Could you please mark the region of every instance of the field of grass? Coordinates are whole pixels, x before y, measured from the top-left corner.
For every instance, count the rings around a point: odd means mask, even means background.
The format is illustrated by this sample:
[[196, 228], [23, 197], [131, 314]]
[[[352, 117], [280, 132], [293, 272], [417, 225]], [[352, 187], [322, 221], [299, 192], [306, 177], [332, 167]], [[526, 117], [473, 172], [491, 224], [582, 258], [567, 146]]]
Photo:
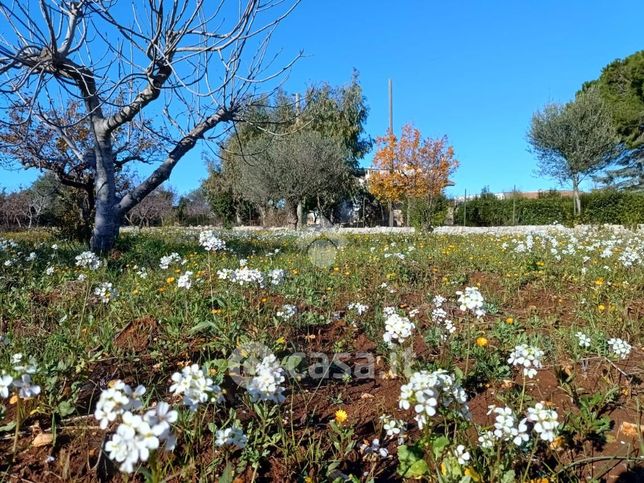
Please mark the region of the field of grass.
[[444, 482], [642, 481], [644, 477], [644, 385], [644, 233], [590, 230], [514, 235], [311, 235], [219, 233], [169, 229], [122, 235], [117, 250], [101, 260], [77, 244], [61, 241], [44, 232], [5, 234], [0, 243], [0, 471], [4, 481], [400, 481], [410, 478]]

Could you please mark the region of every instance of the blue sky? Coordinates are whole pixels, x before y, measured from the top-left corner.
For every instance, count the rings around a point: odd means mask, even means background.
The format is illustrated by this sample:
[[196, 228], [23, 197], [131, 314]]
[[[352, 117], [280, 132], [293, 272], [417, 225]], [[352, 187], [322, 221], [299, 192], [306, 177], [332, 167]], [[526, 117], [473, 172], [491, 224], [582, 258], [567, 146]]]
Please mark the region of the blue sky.
[[[306, 56], [296, 64], [285, 85], [288, 91], [293, 92], [323, 81], [336, 85], [348, 82], [354, 67], [358, 70], [370, 110], [366, 131], [374, 137], [386, 132], [388, 121], [387, 78], [392, 78], [394, 85], [394, 124], [397, 132], [405, 122], [413, 122], [425, 136], [437, 137], [447, 134], [461, 164], [453, 179], [457, 185], [449, 190], [454, 195], [477, 192], [487, 185], [493, 191], [543, 189], [558, 186], [552, 181], [534, 176], [535, 160], [527, 150], [525, 135], [532, 113], [548, 102], [569, 100], [584, 81], [596, 78], [607, 63], [644, 48], [644, 32], [641, 28], [644, 6], [643, 1], [558, 0], [468, 1], [400, 0], [305, 0], [283, 24], [273, 38], [273, 49], [281, 49], [285, 61], [302, 48]], [[182, 193], [195, 189], [206, 174], [199, 153], [194, 153], [176, 166], [169, 183]], [[0, 170], [0, 188], [14, 189], [31, 181], [36, 173]], [[373, 151], [364, 159], [365, 166], [370, 163]]]

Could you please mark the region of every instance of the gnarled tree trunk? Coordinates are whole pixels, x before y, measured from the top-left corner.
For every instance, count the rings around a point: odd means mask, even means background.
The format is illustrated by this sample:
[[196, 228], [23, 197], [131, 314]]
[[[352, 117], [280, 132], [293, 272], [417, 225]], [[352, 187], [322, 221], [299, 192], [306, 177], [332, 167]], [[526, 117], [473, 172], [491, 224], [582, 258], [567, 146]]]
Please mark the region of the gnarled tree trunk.
[[305, 217], [304, 208], [304, 204], [302, 200], [299, 200], [296, 208], [297, 222], [296, 226], [297, 230], [301, 230], [304, 226], [306, 224]]
[[96, 144], [95, 148], [96, 158], [96, 176], [94, 198], [95, 196], [95, 210], [94, 225], [90, 242], [90, 249], [97, 253], [104, 253], [113, 248], [118, 236], [122, 215], [117, 205], [115, 177], [112, 147], [111, 143], [110, 134], [105, 134], [100, 126], [95, 126]]

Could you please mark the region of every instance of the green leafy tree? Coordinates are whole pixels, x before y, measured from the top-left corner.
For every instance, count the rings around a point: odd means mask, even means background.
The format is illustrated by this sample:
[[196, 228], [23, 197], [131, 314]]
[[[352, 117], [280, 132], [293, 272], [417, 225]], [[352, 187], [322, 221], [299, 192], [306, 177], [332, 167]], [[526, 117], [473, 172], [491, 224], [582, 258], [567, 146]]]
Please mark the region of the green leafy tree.
[[583, 89], [596, 88], [605, 102], [614, 122], [621, 141], [627, 151], [626, 155], [619, 159], [615, 169], [611, 169], [597, 179], [605, 184], [619, 188], [625, 188], [644, 189], [644, 51], [639, 51], [623, 59], [616, 60], [605, 67], [598, 79], [585, 84]]
[[237, 187], [249, 200], [254, 202], [262, 209], [278, 206], [283, 202], [290, 206], [296, 207], [296, 223], [298, 228], [304, 224], [304, 207], [311, 202], [322, 204], [321, 199], [331, 200], [334, 193], [342, 193], [352, 181], [351, 172], [346, 160], [347, 156], [346, 149], [335, 140], [323, 137], [320, 133], [313, 131], [301, 131], [291, 135], [272, 138], [258, 138], [247, 145], [247, 154], [236, 163], [237, 168], [236, 179]]
[[605, 168], [620, 156], [620, 140], [608, 109], [597, 89], [591, 87], [578, 94], [574, 100], [564, 105], [558, 104], [549, 104], [533, 115], [528, 134], [528, 141], [532, 151], [538, 159], [538, 174], [554, 178], [563, 183], [570, 182], [572, 185], [575, 215], [581, 215], [581, 206], [579, 194], [580, 183], [587, 177]]
[[[296, 137], [302, 133], [316, 133], [322, 138], [330, 140], [343, 152], [342, 158], [348, 170], [342, 176], [357, 169], [359, 161], [372, 147], [372, 139], [364, 133], [368, 110], [356, 71], [350, 83], [344, 86], [333, 87], [328, 84], [308, 88], [302, 96], [294, 96], [281, 91], [250, 106], [239, 115], [242, 121], [220, 147], [219, 154], [220, 162], [211, 164], [210, 175], [203, 185], [215, 210], [229, 210], [231, 205], [238, 223], [253, 211], [247, 203], [252, 203], [263, 218], [283, 202], [292, 223], [296, 223], [297, 217], [298, 200], [292, 199], [274, 200], [274, 193], [269, 190], [270, 178], [257, 177], [256, 154], [264, 150], [276, 138], [275, 145], [284, 146], [283, 138]], [[339, 180], [334, 190], [318, 190], [315, 197], [306, 197], [305, 203], [311, 204], [321, 212], [330, 212], [346, 193], [339, 190], [351, 186], [344, 178]], [[290, 147], [302, 146], [296, 139]], [[291, 157], [291, 161], [302, 158], [297, 154]], [[258, 184], [251, 184], [252, 179]]]

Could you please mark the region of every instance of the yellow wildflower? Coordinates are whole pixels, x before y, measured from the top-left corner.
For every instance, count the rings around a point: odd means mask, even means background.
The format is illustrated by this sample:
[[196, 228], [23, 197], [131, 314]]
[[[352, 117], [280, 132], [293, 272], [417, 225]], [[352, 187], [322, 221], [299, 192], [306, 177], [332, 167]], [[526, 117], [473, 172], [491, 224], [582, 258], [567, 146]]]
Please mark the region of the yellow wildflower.
[[488, 345], [488, 339], [484, 337], [478, 337], [476, 340], [476, 345], [480, 347], [484, 347]]
[[348, 415], [345, 410], [341, 409], [340, 409], [335, 412], [335, 422], [340, 425], [344, 424], [347, 420], [348, 419]]
[[470, 467], [466, 467], [464, 470], [464, 475], [470, 477], [472, 481], [476, 482], [480, 482], [481, 481], [481, 477], [480, 476], [474, 469]]

